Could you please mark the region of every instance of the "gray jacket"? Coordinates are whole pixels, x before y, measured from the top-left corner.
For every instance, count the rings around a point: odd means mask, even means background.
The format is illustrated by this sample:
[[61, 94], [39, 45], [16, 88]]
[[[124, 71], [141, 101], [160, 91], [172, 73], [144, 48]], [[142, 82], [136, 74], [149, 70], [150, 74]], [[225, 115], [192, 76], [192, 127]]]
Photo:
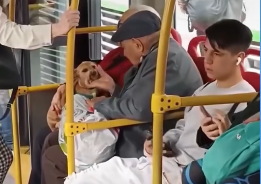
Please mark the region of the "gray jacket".
[[243, 12], [243, 0], [180, 0], [188, 3], [187, 6], [187, 12], [194, 27], [198, 30], [205, 31], [206, 27], [207, 28], [218, 21], [222, 20], [223, 19], [235, 19], [241, 21]]
[[[155, 80], [156, 62], [158, 49], [156, 48], [149, 53], [143, 60], [138, 68], [133, 67], [125, 74], [124, 88], [120, 91], [115, 91], [115, 96], [104, 100], [95, 105], [95, 109], [104, 115], [108, 119], [119, 119], [124, 118], [148, 122], [152, 122], [151, 101], [151, 96], [154, 91]], [[202, 80], [196, 67], [189, 55], [177, 42], [170, 38], [169, 43], [165, 89], [166, 94], [184, 96], [190, 96], [198, 87], [202, 85]], [[145, 138], [144, 130], [148, 128], [148, 127], [141, 125], [122, 127], [117, 147], [118, 155], [122, 157], [138, 157], [143, 155], [143, 145]], [[168, 128], [166, 124], [167, 129], [173, 128], [174, 124], [173, 122]]]

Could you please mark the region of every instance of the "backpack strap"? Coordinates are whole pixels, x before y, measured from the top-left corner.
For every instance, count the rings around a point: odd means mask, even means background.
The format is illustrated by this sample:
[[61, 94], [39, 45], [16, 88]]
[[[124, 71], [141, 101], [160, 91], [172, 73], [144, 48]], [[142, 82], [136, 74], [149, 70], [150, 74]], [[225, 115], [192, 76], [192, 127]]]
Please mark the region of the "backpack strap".
[[0, 119], [0, 121], [6, 118], [9, 113], [11, 109], [11, 105], [12, 105], [16, 98], [16, 95], [18, 91], [18, 87], [17, 87], [13, 89], [11, 96], [9, 100], [9, 101], [6, 106], [6, 110], [3, 115]]
[[233, 128], [233, 127], [238, 125], [242, 123], [247, 119], [257, 113], [260, 112], [260, 94], [259, 92], [255, 98], [254, 98], [252, 102], [248, 103], [248, 105], [244, 110], [233, 115], [230, 119], [231, 123], [232, 121], [232, 126], [229, 128]]
[[231, 118], [229, 117], [232, 117], [236, 110], [239, 104], [240, 103], [237, 103], [233, 104], [233, 105], [227, 115], [228, 115], [229, 119]]

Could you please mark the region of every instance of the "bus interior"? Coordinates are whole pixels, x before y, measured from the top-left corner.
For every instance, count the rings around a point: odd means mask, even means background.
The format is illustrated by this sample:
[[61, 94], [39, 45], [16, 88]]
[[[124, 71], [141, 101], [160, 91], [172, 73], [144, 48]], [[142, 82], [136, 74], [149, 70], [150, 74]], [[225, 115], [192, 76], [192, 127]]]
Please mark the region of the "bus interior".
[[[32, 51], [18, 50], [14, 50], [18, 65], [20, 69], [23, 82], [23, 86], [20, 87], [19, 95], [12, 107], [12, 116], [14, 144], [14, 162], [8, 174], [4, 184], [27, 184], [30, 172], [31, 164], [30, 150], [32, 149], [33, 139], [38, 131], [46, 124], [46, 115], [53, 97], [59, 84], [66, 82], [71, 75], [68, 76], [69, 67], [72, 74], [72, 68], [77, 66], [83, 61], [94, 61], [99, 63], [109, 51], [118, 47], [117, 43], [113, 43], [110, 39], [123, 12], [127, 10], [131, 5], [145, 4], [153, 7], [162, 15], [164, 10], [171, 10], [175, 9], [171, 22], [165, 22], [165, 27], [168, 23], [172, 28], [171, 31], [168, 30], [174, 39], [184, 47], [192, 58], [199, 70], [204, 82], [209, 82], [202, 65], [204, 59], [200, 54], [198, 45], [205, 40], [204, 36], [197, 37], [195, 31], [191, 32], [188, 29], [187, 15], [182, 13], [174, 0], [166, 0], [166, 5], [164, 1], [152, 0], [149, 1], [145, 0], [79, 0], [79, 5], [72, 5], [78, 7], [81, 15], [80, 24], [76, 31], [75, 44], [73, 42], [73, 48], [74, 52], [73, 56], [67, 52], [68, 42], [75, 32], [72, 32], [65, 36], [55, 39], [52, 46], [46, 47]], [[60, 16], [74, 0], [25, 0], [21, 1], [9, 0], [9, 18], [14, 19], [17, 23], [34, 25], [58, 22]], [[244, 78], [259, 92], [260, 86], [260, 16], [256, 16], [260, 11], [260, 0], [249, 0], [244, 2], [247, 10], [245, 23], [251, 30], [253, 34], [253, 42], [247, 53], [242, 69]], [[220, 103], [229, 101], [225, 95], [224, 98], [220, 97]], [[253, 95], [243, 97], [246, 101], [250, 101]], [[70, 68], [68, 59], [73, 60]], [[12, 10], [12, 4], [15, 4], [15, 10]], [[190, 102], [182, 106], [191, 106]], [[176, 6], [171, 8], [172, 3]], [[167, 12], [163, 15], [169, 16]], [[152, 170], [156, 172], [160, 170]]]

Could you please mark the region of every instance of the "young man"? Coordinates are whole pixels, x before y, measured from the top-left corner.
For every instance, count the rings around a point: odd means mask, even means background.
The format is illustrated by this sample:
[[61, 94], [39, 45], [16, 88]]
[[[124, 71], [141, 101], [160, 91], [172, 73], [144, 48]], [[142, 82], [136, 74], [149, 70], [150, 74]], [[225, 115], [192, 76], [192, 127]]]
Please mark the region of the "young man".
[[[206, 54], [205, 59], [205, 69], [209, 78], [216, 80], [199, 88], [194, 94], [195, 96], [214, 95], [245, 93], [254, 92], [254, 88], [242, 78], [240, 66], [245, 56], [245, 52], [250, 46], [252, 39], [252, 34], [249, 28], [247, 27], [239, 21], [230, 19], [224, 19], [214, 24], [207, 29], [206, 30], [206, 35], [207, 39], [205, 43], [204, 48]], [[184, 166], [195, 160], [202, 158], [206, 150], [199, 147], [196, 142], [196, 135], [202, 121], [205, 117], [202, 111], [206, 112], [210, 118], [209, 121], [218, 114], [217, 109], [221, 110], [227, 114], [231, 115], [235, 112], [241, 111], [246, 107], [247, 103], [243, 103], [239, 104], [231, 104], [213, 105], [201, 107], [190, 107], [186, 108], [184, 120], [180, 120], [178, 123], [179, 129], [175, 129], [171, 130], [164, 135], [164, 141], [169, 144], [172, 149], [177, 160], [177, 163]]]
[[[240, 67], [240, 62], [243, 61], [246, 51], [250, 45], [252, 38], [252, 33], [247, 27], [238, 21], [234, 20], [223, 20], [211, 26], [206, 30], [207, 40], [205, 44], [206, 57], [205, 60], [205, 66], [208, 76], [216, 80], [209, 84], [199, 87], [194, 94], [196, 96], [244, 93], [255, 92], [254, 88], [242, 78]], [[213, 105], [201, 107], [188, 107], [185, 111], [185, 117], [177, 123], [176, 128], [168, 131], [163, 138], [165, 143], [164, 152], [168, 156], [173, 156], [170, 158], [163, 156], [163, 174], [172, 177], [168, 180], [174, 183], [180, 182], [180, 166], [184, 166], [204, 156], [206, 150], [198, 146], [196, 142], [196, 135], [201, 123], [205, 118], [203, 111], [213, 117], [217, 116], [219, 112], [215, 109], [221, 110], [228, 114], [232, 114], [242, 110], [246, 107], [246, 103], [236, 105], [232, 104], [217, 105]], [[86, 184], [90, 183], [95, 184], [118, 184], [122, 183], [129, 184], [134, 183], [136, 184], [151, 183], [152, 174], [151, 167], [152, 146], [150, 141], [146, 141], [144, 146], [147, 157], [141, 157], [140, 159], [132, 158], [123, 159], [118, 157], [114, 157], [108, 161], [94, 166], [87, 170], [75, 175], [69, 176], [64, 184]], [[170, 150], [165, 149], [169, 146]], [[172, 155], [169, 154], [171, 151]], [[116, 177], [111, 177], [113, 175]]]

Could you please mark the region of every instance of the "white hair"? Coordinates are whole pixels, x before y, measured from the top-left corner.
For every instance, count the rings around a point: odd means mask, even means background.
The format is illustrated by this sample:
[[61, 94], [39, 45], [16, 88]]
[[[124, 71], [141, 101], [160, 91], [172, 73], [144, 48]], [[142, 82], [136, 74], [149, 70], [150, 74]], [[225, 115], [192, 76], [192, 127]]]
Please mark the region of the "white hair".
[[157, 16], [161, 19], [161, 17], [157, 11], [153, 8], [149, 6], [145, 5], [135, 5], [137, 6], [132, 6], [129, 8], [135, 10], [139, 12], [140, 11], [149, 11], [156, 15]]

